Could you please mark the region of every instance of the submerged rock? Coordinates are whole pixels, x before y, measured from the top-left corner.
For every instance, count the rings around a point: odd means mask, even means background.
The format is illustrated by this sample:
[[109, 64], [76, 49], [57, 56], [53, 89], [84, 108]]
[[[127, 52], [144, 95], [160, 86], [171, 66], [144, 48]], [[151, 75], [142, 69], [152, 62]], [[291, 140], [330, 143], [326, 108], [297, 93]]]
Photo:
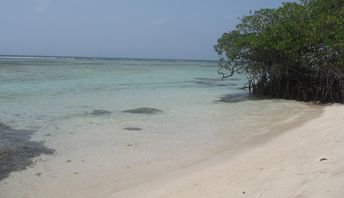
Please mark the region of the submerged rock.
[[234, 103], [241, 102], [249, 100], [253, 100], [258, 99], [254, 97], [249, 95], [250, 94], [244, 93], [237, 93], [235, 94], [228, 94], [221, 97], [218, 101], [221, 102], [230, 103]]
[[222, 87], [227, 86], [232, 87], [239, 86], [239, 84], [232, 81], [233, 80], [228, 81], [230, 80], [225, 81], [220, 79], [221, 78], [195, 78], [195, 79], [194, 83], [197, 84], [206, 86], [215, 87]]
[[141, 131], [142, 129], [143, 128], [133, 127], [128, 127], [124, 128], [125, 130], [134, 131]]
[[127, 147], [131, 147], [135, 146], [135, 144], [127, 144]]
[[154, 114], [161, 113], [162, 111], [158, 109], [146, 107], [141, 107], [143, 108], [139, 108], [128, 110], [121, 111], [124, 113], [128, 113], [141, 114]]
[[110, 115], [113, 113], [111, 111], [101, 110], [94, 110], [90, 113], [86, 113], [93, 116], [105, 116]]
[[32, 130], [23, 130], [13, 129], [10, 127], [1, 123], [0, 124], [0, 181], [8, 177], [11, 172], [23, 170], [27, 167], [33, 164], [33, 158], [43, 154], [52, 154], [55, 150], [45, 147], [42, 142], [31, 141], [31, 135], [35, 132]]

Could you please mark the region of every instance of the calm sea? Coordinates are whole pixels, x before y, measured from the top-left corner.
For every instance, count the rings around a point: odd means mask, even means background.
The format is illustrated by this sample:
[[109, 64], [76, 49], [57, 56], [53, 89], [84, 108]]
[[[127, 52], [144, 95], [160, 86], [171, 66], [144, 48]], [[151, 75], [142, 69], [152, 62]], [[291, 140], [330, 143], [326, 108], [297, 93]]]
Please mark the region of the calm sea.
[[[84, 58], [42, 57], [4, 57], [0, 58], [0, 122], [3, 126], [0, 130], [0, 151], [7, 152], [6, 157], [0, 158], [1, 163], [11, 167], [0, 168], [0, 197], [6, 198], [19, 197], [46, 197], [46, 193], [52, 192], [49, 197], [99, 197], [109, 191], [120, 190], [175, 169], [191, 165], [257, 136], [267, 134], [275, 125], [301, 120], [320, 111], [303, 103], [281, 100], [249, 100], [243, 96], [247, 93], [240, 88], [244, 85], [245, 77], [238, 76], [222, 81], [217, 73], [217, 62], [207, 61], [120, 59]], [[232, 102], [219, 101], [224, 95], [227, 100], [235, 96]], [[100, 189], [91, 192], [87, 190], [95, 186]], [[21, 155], [15, 157], [16, 150], [20, 151]]]

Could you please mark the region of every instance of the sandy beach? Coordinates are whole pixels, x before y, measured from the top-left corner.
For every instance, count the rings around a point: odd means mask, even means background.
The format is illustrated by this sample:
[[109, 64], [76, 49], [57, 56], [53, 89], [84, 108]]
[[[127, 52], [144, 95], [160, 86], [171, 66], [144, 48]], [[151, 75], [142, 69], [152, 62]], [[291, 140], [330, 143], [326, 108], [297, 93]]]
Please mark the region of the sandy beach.
[[[6, 136], [0, 142], [0, 149], [16, 151], [7, 158], [2, 158], [1, 163], [10, 165], [0, 167], [0, 198], [55, 198], [66, 197], [77, 198], [186, 197], [303, 197], [341, 197], [341, 173], [341, 146], [344, 115], [344, 107], [339, 105], [322, 106], [289, 100], [252, 100], [239, 89], [244, 79], [240, 77], [220, 80], [212, 68], [217, 64], [201, 61], [132, 60], [82, 59], [36, 59], [15, 58], [4, 59], [0, 71], [5, 77], [1, 79], [0, 88], [7, 91], [0, 98], [2, 104], [0, 108], [0, 135]], [[172, 76], [166, 77], [166, 71]], [[17, 158], [15, 153], [22, 153]]]
[[3, 1], [0, 8], [2, 23], [0, 44], [0, 198], [344, 198], [344, 0], [331, 0], [191, 1], [129, 1], [30, 0], [19, 3], [15, 1]]
[[[234, 147], [251, 148], [251, 141], [260, 137], [265, 140], [266, 136], [305, 122], [321, 114], [323, 109], [305, 103], [288, 100], [250, 100], [245, 91], [239, 89], [246, 78], [239, 76], [222, 81], [214, 70], [218, 63], [206, 61], [148, 60], [120, 59], [46, 58], [28, 57], [0, 58], [0, 73], [4, 75], [0, 80], [0, 89], [4, 91], [0, 98], [0, 136], [5, 137], [0, 139], [0, 150], [11, 151], [7, 157], [0, 160], [6, 166], [0, 166], [0, 198], [45, 198], [48, 193], [50, 198], [70, 197], [75, 198], [102, 198], [140, 185], [149, 183], [156, 178], [167, 178], [167, 181], [174, 181], [168, 174], [187, 175], [207, 162], [214, 163], [203, 167], [222, 164], [240, 152]], [[218, 156], [226, 152], [229, 156]], [[220, 161], [212, 160], [216, 156]]]
[[121, 192], [117, 192], [108, 197], [114, 198], [127, 197], [153, 198], [157, 197], [200, 198], [257, 197], [271, 198], [280, 197], [311, 198], [343, 197], [344, 191], [344, 154], [343, 150], [344, 144], [344, 106], [338, 105], [325, 106], [322, 115], [275, 137], [255, 140], [250, 146], [240, 150], [236, 154], [230, 153], [224, 153], [196, 166], [191, 167], [171, 173], [163, 177]]

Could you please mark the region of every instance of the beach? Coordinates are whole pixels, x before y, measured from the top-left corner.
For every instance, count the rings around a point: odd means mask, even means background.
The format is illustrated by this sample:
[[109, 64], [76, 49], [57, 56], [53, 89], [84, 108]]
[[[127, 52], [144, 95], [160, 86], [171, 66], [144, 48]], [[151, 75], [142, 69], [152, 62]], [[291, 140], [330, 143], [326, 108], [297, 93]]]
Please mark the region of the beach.
[[2, 20], [0, 54], [0, 198], [344, 198], [344, 0], [329, 0], [193, 1], [131, 1], [29, 0], [25, 1], [3, 1], [0, 14]]
[[165, 178], [155, 180], [148, 184], [141, 185], [127, 191], [113, 194], [111, 197], [145, 197], [149, 198], [162, 197], [194, 198], [209, 197], [217, 198], [228, 197], [262, 197], [266, 198], [283, 197], [290, 197], [303, 198], [307, 197], [318, 198], [322, 198], [326, 197], [337, 198], [343, 197], [344, 191], [344, 155], [343, 151], [344, 137], [343, 129], [344, 127], [344, 107], [341, 105], [333, 105], [324, 107], [324, 111], [322, 115], [275, 137], [253, 141], [249, 148], [241, 150], [238, 154], [233, 157], [229, 157], [226, 153], [220, 155], [209, 161], [185, 171], [173, 174]]
[[[299, 138], [304, 137], [293, 131], [313, 123], [314, 131], [321, 127], [326, 128], [325, 132], [341, 126], [331, 122], [340, 119], [340, 114], [333, 120], [327, 120], [327, 107], [289, 100], [250, 98], [244, 90], [240, 89], [244, 84], [245, 77], [239, 75], [222, 81], [215, 70], [217, 62], [204, 61], [121, 59], [45, 57], [0, 57], [0, 118], [0, 164], [0, 198], [9, 198], [57, 198], [64, 197], [81, 198], [173, 196], [177, 197], [188, 196], [193, 191], [196, 197], [200, 196], [194, 190], [206, 196], [210, 191], [227, 197], [229, 193], [237, 193], [251, 197], [252, 189], [262, 187], [253, 183], [246, 183], [248, 179], [273, 177], [275, 173], [267, 172], [280, 166], [272, 163], [289, 159], [277, 155], [283, 151], [283, 156], [294, 157], [302, 153], [298, 150], [289, 151]], [[317, 151], [317, 158], [314, 163], [322, 158], [328, 158], [320, 164], [331, 163], [331, 156]], [[319, 142], [299, 143], [306, 148]], [[275, 148], [268, 145], [283, 138]], [[297, 165], [298, 160], [292, 159], [287, 164]], [[322, 137], [314, 136], [314, 140], [322, 141]], [[203, 185], [202, 190], [197, 190], [196, 185]], [[193, 180], [201, 181], [193, 186]], [[283, 137], [293, 134], [289, 139]], [[266, 148], [264, 152], [256, 150]], [[286, 149], [278, 153], [278, 149]]]

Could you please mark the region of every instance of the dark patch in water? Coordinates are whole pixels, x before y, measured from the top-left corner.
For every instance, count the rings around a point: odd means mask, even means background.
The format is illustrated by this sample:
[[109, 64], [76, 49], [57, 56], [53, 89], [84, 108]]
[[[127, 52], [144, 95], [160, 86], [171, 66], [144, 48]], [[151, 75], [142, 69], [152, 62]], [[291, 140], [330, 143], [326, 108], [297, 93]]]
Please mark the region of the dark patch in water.
[[105, 116], [110, 115], [113, 113], [111, 111], [101, 110], [94, 110], [90, 113], [86, 113], [93, 116]]
[[221, 97], [218, 101], [219, 102], [230, 103], [234, 103], [246, 101], [251, 100], [257, 100], [259, 99], [255, 97], [250, 95], [251, 94], [245, 93], [237, 93], [235, 94], [228, 94]]
[[195, 80], [206, 81], [216, 81], [214, 82], [221, 80], [221, 78], [212, 78], [198, 77], [199, 78], [195, 78]]
[[143, 128], [133, 127], [128, 127], [124, 128], [125, 130], [134, 131], [141, 131], [142, 129]]
[[194, 83], [196, 84], [208, 86], [213, 86], [211, 87], [218, 86], [222, 87], [227, 86], [238, 86], [239, 84], [227, 80], [227, 81], [222, 80], [219, 78], [195, 78], [195, 79]]
[[0, 181], [8, 177], [12, 171], [20, 171], [25, 169], [33, 164], [33, 158], [39, 156], [43, 154], [53, 154], [55, 150], [45, 147], [42, 142], [31, 141], [31, 135], [35, 132], [32, 130], [23, 130], [13, 129], [10, 127], [1, 123], [0, 124]]
[[143, 108], [139, 108], [128, 110], [121, 111], [124, 113], [128, 113], [141, 114], [154, 114], [161, 113], [162, 111], [158, 109], [146, 107], [141, 107]]
[[[202, 77], [198, 77], [194, 79], [197, 79], [195, 80], [210, 81], [225, 81], [220, 78], [221, 77], [215, 78], [210, 78]], [[231, 77], [224, 80], [228, 81], [241, 81], [241, 79], [239, 78]]]

